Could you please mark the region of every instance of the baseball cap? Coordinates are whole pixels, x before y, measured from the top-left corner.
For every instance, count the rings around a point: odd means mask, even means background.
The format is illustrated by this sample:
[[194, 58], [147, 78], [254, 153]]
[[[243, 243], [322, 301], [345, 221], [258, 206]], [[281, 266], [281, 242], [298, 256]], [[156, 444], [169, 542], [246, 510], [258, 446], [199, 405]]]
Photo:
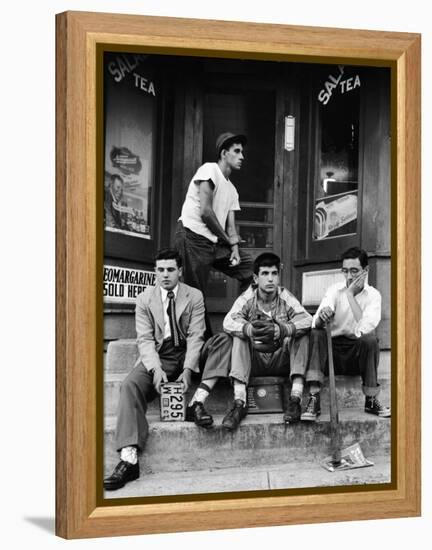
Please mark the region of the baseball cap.
[[234, 143], [239, 143], [243, 145], [243, 146], [247, 144], [247, 139], [245, 135], [239, 134], [235, 134], [230, 132], [226, 132], [219, 135], [216, 141], [216, 152], [218, 157], [220, 152], [223, 148], [227, 148], [230, 145]]

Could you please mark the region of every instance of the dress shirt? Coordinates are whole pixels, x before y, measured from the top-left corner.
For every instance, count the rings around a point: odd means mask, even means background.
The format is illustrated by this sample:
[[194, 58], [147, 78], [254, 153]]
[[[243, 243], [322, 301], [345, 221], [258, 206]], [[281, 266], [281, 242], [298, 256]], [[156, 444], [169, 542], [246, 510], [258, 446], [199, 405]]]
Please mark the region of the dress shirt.
[[359, 338], [364, 334], [367, 334], [375, 330], [381, 319], [381, 295], [379, 291], [366, 283], [362, 291], [354, 297], [362, 312], [362, 317], [357, 323], [347, 297], [345, 282], [338, 282], [328, 288], [324, 296], [318, 309], [313, 318], [312, 327], [316, 328], [316, 323], [320, 310], [325, 307], [329, 307], [336, 313], [330, 322], [331, 336], [343, 336]]
[[[161, 287], [160, 289], [163, 308], [164, 320], [164, 340], [171, 338], [171, 331], [168, 313], [167, 314], [167, 309], [169, 304], [168, 291]], [[175, 288], [171, 290], [174, 292], [174, 298], [176, 301], [178, 290], [178, 283]]]

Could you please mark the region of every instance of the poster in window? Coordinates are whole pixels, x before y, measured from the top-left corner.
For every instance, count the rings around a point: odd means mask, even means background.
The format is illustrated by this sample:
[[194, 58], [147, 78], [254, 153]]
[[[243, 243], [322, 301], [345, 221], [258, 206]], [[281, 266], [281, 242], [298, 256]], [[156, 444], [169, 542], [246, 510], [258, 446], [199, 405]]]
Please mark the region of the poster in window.
[[126, 234], [135, 237], [148, 239], [152, 238], [151, 216], [151, 200], [154, 176], [154, 157], [156, 133], [156, 98], [157, 88], [145, 55], [107, 53], [105, 65], [105, 125], [104, 186], [104, 226], [106, 231]]

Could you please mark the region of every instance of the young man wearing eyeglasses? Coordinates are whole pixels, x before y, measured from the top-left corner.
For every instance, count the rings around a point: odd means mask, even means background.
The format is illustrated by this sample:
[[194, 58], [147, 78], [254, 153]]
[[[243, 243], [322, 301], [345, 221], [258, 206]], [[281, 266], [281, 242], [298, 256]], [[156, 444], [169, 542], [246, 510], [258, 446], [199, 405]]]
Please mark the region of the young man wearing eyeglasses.
[[379, 345], [375, 331], [381, 319], [381, 293], [367, 283], [368, 268], [368, 256], [364, 250], [354, 247], [346, 251], [342, 256], [342, 272], [345, 278], [344, 282], [337, 283], [328, 288], [313, 319], [310, 337], [310, 361], [308, 373], [318, 379], [320, 383], [310, 385], [310, 393], [307, 406], [301, 417], [302, 420], [315, 421], [320, 413], [320, 390], [326, 370], [328, 356], [325, 325], [330, 323], [335, 370], [335, 374], [360, 375], [362, 379], [362, 389], [365, 396], [365, 412], [382, 417], [391, 417], [390, 409], [381, 405], [377, 398], [380, 389], [377, 379], [377, 373], [379, 361]]

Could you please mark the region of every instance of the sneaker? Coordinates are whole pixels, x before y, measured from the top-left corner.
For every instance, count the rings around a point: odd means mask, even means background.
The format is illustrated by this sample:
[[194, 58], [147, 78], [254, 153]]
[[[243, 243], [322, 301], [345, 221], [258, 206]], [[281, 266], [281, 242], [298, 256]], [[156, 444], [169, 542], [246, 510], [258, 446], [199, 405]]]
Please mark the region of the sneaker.
[[134, 464], [121, 460], [117, 465], [112, 474], [112, 475], [104, 479], [104, 490], [116, 490], [124, 486], [127, 482], [135, 480], [139, 477], [139, 466], [138, 462]]
[[241, 399], [236, 399], [233, 405], [222, 421], [222, 425], [226, 430], [233, 431], [237, 429], [241, 421], [247, 414], [247, 408], [245, 403]]
[[205, 428], [210, 428], [213, 424], [213, 417], [206, 411], [202, 402], [196, 401], [186, 408], [186, 421], [194, 422], [197, 426]]
[[382, 405], [376, 397], [366, 396], [365, 403], [365, 412], [376, 415], [383, 418], [387, 418], [391, 416], [391, 412], [390, 408]]
[[309, 394], [309, 397], [307, 405], [304, 411], [301, 415], [301, 420], [306, 421], [316, 421], [318, 416], [321, 414], [320, 403], [320, 393], [314, 394]]
[[284, 421], [286, 424], [295, 423], [300, 421], [301, 411], [301, 401], [300, 397], [292, 396], [289, 399], [287, 410], [285, 412], [284, 417]]

